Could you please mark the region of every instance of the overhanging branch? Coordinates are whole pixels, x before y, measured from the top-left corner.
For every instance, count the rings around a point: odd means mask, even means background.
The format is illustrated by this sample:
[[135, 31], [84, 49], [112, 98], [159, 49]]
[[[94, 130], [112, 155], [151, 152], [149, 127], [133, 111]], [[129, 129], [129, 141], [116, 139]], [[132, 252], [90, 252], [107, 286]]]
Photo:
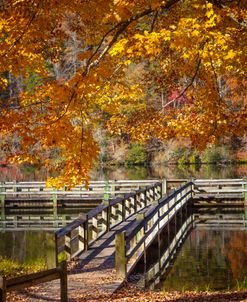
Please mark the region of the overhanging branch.
[[[89, 72], [91, 68], [99, 64], [99, 63], [102, 59], [109, 51], [118, 39], [120, 35], [124, 32], [131, 23], [140, 19], [153, 13], [155, 13], [159, 10], [164, 10], [162, 11], [168, 10], [173, 6], [181, 0], [169, 0], [165, 5], [161, 6], [158, 10], [154, 10], [151, 8], [149, 8], [135, 15], [124, 21], [122, 21], [117, 24], [104, 35], [101, 40], [99, 44], [94, 52], [88, 60], [87, 64], [83, 73], [85, 77]], [[115, 32], [111, 40], [99, 55], [98, 54], [101, 48], [106, 40], [114, 31], [116, 31]], [[97, 56], [98, 55], [98, 59], [93, 60], [95, 56]]]
[[189, 83], [178, 96], [167, 103], [162, 107], [162, 110], [168, 106], [176, 101], [185, 94], [185, 93], [193, 84], [195, 80], [199, 70], [201, 62], [201, 59], [199, 58], [197, 63], [195, 72]]

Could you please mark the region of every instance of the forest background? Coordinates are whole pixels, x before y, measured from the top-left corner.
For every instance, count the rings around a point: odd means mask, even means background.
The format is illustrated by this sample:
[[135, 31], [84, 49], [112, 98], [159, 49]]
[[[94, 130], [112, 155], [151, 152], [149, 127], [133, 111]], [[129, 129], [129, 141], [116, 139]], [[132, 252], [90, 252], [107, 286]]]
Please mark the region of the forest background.
[[70, 187], [79, 182], [87, 182], [89, 172], [97, 158], [101, 164], [115, 164], [126, 165], [153, 163], [222, 163], [246, 160], [247, 99], [246, 94], [246, 6], [244, 1], [198, 0], [173, 1], [137, 0], [88, 1], [2, 0], [0, 4], [0, 27], [1, 37], [0, 61], [1, 109], [0, 113], [1, 155], [2, 163], [9, 162], [21, 163], [25, 162], [41, 164], [48, 169], [60, 171], [60, 175], [54, 179], [49, 179], [47, 184], [61, 186], [66, 182]]

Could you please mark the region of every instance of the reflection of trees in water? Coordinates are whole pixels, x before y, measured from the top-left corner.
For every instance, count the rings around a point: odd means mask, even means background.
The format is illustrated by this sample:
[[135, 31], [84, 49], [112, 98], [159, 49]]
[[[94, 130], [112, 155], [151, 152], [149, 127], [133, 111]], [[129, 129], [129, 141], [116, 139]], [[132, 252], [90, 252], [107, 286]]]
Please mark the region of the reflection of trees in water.
[[41, 167], [37, 167], [32, 165], [26, 164], [22, 164], [24, 165], [14, 165], [0, 166], [0, 181], [30, 181], [41, 180], [39, 181], [45, 180], [50, 176], [46, 169]]
[[15, 180], [18, 181], [24, 178], [23, 177], [23, 176], [19, 168], [20, 167], [14, 166], [2, 166], [4, 165], [0, 166], [0, 181], [11, 181]]
[[247, 164], [246, 166], [246, 170], [243, 169], [239, 171], [238, 166], [230, 165], [229, 166], [205, 165], [198, 166], [194, 165], [182, 165], [178, 166], [171, 166], [167, 167], [161, 166], [152, 166], [152, 174], [157, 177], [162, 178], [214, 178], [229, 178], [242, 177], [247, 175]]
[[10, 232], [0, 233], [0, 256], [6, 257], [20, 263], [35, 263], [36, 260], [40, 261], [40, 258], [44, 260], [49, 267], [54, 263], [55, 256], [54, 255], [54, 237], [53, 233], [38, 231], [17, 231], [15, 232]]
[[238, 279], [247, 276], [247, 233], [243, 231], [241, 232], [237, 231], [233, 231], [231, 236], [231, 240], [229, 240], [223, 249], [226, 256], [231, 266], [231, 269], [234, 279]]
[[98, 168], [91, 172], [91, 179], [106, 179], [104, 178], [112, 179], [132, 179], [165, 178], [235, 178], [247, 176], [247, 165], [243, 166], [230, 165], [226, 166], [206, 165], [197, 166], [195, 165], [184, 165], [179, 166], [175, 165], [171, 166], [166, 166], [161, 164], [156, 166], [146, 167], [141, 166], [123, 167], [125, 166], [118, 167]]
[[[90, 175], [92, 180], [116, 179], [133, 179], [168, 178], [228, 178], [243, 177], [247, 176], [247, 165], [236, 166], [232, 165], [225, 166], [207, 165], [180, 165], [166, 166], [161, 164], [149, 167], [147, 166], [132, 166], [128, 167], [124, 166], [111, 166], [106, 168], [98, 167], [94, 168]], [[32, 166], [33, 165], [13, 165], [11, 166], [0, 166], [0, 181], [11, 181], [15, 180], [18, 181], [24, 180], [28, 181], [41, 180], [46, 180], [48, 176], [53, 176], [45, 168]]]
[[202, 230], [194, 229], [185, 242], [181, 250], [176, 259], [174, 264], [165, 280], [163, 284], [163, 289], [167, 290], [196, 289], [205, 290], [208, 285], [210, 289], [220, 290], [229, 288], [234, 288], [236, 285], [236, 279], [240, 280], [246, 276], [246, 263], [247, 259], [246, 250], [246, 234], [242, 231], [212, 230]]

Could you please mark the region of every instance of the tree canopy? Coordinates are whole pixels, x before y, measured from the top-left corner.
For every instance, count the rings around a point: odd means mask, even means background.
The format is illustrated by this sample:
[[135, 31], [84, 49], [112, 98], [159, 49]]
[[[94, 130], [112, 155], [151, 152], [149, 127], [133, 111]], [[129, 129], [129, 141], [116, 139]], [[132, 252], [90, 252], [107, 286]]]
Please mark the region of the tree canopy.
[[[11, 158], [18, 162], [28, 161], [33, 162], [41, 160], [49, 167], [52, 163], [60, 172], [60, 176], [54, 180], [50, 180], [50, 184], [62, 185], [65, 181], [70, 185], [87, 181], [92, 162], [97, 156], [99, 149], [94, 137], [94, 130], [101, 123], [114, 135], [127, 135], [130, 139], [144, 142], [154, 138], [163, 140], [175, 137], [188, 137], [197, 148], [202, 149], [209, 143], [215, 143], [224, 136], [242, 136], [247, 127], [247, 104], [245, 91], [247, 82], [245, 75], [247, 60], [247, 36], [246, 3], [242, 0], [130, 0], [0, 0], [0, 94], [1, 98], [0, 131], [3, 136], [14, 135], [18, 138], [18, 149], [13, 152], [7, 140], [4, 146]], [[60, 161], [56, 160], [58, 153]]]

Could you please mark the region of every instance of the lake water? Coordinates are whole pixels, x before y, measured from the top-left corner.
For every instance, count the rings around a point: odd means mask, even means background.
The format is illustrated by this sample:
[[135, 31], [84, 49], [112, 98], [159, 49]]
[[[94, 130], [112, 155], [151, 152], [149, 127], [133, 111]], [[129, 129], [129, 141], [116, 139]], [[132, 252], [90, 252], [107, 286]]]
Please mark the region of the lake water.
[[0, 231], [0, 256], [5, 257], [12, 260], [16, 263], [34, 265], [42, 263], [43, 266], [49, 268], [53, 267], [55, 262], [55, 254], [54, 233], [45, 231], [36, 231], [25, 230], [21, 231]]
[[[120, 167], [114, 166], [106, 168], [99, 167], [94, 169], [90, 174], [91, 180], [116, 179], [147, 179], [170, 178], [240, 178], [247, 177], [247, 165], [230, 165], [226, 166], [204, 165], [198, 166], [194, 165], [186, 166], [179, 166], [175, 165], [171, 166], [157, 165], [156, 166], [148, 167], [139, 166], [127, 167], [124, 166]], [[0, 181], [42, 181], [46, 180], [50, 175], [45, 169], [40, 169], [30, 166], [0, 166]]]
[[[190, 289], [195, 290], [222, 289], [247, 287], [247, 228], [230, 230], [229, 228], [217, 228], [205, 230], [198, 228], [194, 228], [186, 240], [181, 250], [172, 266], [168, 274], [161, 277], [162, 280], [157, 287], [163, 290], [181, 290]], [[105, 169], [95, 169], [91, 174], [91, 179], [146, 179], [169, 178], [238, 178], [247, 177], [247, 166], [235, 166], [221, 167], [203, 165], [200, 168], [195, 166], [178, 168], [177, 166], [170, 167], [160, 166], [150, 168], [144, 167], [135, 167], [131, 168], [121, 167], [117, 167]], [[42, 262], [48, 268], [53, 266], [55, 257], [54, 248], [54, 233], [40, 230], [36, 231], [31, 230], [17, 231], [0, 230], [0, 256], [9, 258], [18, 263], [28, 263], [31, 265]], [[17, 180], [15, 181], [28, 180], [45, 180], [48, 175], [45, 170], [39, 170], [31, 168], [16, 167], [0, 167], [0, 180], [4, 181]], [[242, 211], [242, 217], [244, 217], [244, 208]]]
[[246, 230], [233, 230], [225, 229], [203, 230], [199, 228], [193, 229], [183, 245], [177, 257], [168, 274], [164, 276], [158, 287], [162, 290], [166, 291], [177, 290], [214, 290], [237, 289], [247, 289], [247, 234]]

